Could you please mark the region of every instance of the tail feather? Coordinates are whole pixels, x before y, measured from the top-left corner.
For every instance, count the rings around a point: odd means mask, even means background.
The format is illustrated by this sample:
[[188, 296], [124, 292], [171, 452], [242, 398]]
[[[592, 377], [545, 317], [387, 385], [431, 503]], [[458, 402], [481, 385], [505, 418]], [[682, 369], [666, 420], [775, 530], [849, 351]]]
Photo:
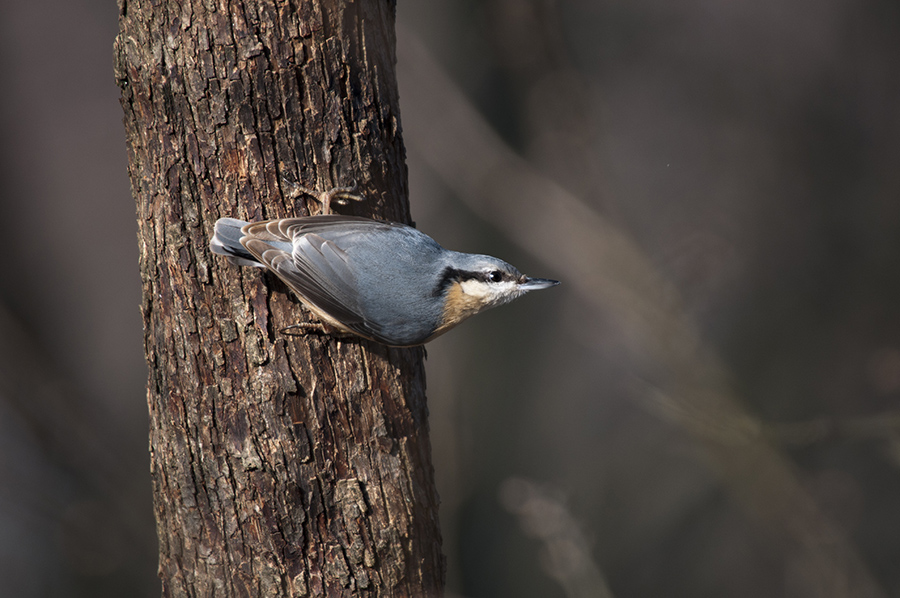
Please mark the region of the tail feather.
[[223, 218], [216, 221], [214, 235], [210, 242], [210, 250], [214, 253], [228, 257], [231, 262], [237, 265], [259, 267], [264, 269], [265, 265], [261, 263], [239, 242], [243, 236], [242, 229], [248, 222], [230, 218]]

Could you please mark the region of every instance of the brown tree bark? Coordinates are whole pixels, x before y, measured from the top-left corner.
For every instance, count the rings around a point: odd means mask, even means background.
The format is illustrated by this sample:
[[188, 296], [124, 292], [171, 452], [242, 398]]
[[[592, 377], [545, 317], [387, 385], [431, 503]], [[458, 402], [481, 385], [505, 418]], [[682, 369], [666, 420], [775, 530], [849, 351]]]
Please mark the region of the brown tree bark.
[[440, 596], [444, 577], [427, 423], [422, 349], [392, 349], [370, 342], [315, 335], [285, 337], [279, 329], [310, 317], [274, 276], [252, 268], [238, 268], [210, 254], [207, 244], [218, 216], [260, 219], [316, 213], [319, 204], [293, 192], [298, 184], [319, 189], [357, 184], [370, 202], [347, 207], [360, 214], [408, 222], [407, 184], [395, 76], [394, 3], [382, 0], [333, 1], [289, 0], [120, 0], [120, 32], [115, 45], [116, 75], [122, 94], [132, 187], [137, 205], [146, 353], [149, 366], [150, 443], [163, 596]]

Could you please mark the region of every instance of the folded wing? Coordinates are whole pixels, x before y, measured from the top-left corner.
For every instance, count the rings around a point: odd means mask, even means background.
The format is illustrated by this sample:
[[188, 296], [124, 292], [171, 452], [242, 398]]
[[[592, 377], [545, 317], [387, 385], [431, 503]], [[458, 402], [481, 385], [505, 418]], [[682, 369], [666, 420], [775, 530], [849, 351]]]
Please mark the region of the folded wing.
[[244, 227], [241, 242], [246, 249], [274, 272], [311, 308], [330, 323], [358, 335], [389, 344], [390, 340], [383, 337], [381, 327], [366, 318], [361, 299], [357, 275], [344, 249], [363, 233], [370, 234], [374, 228], [390, 228], [393, 224], [354, 217], [334, 215], [309, 218], [295, 218], [253, 223]]

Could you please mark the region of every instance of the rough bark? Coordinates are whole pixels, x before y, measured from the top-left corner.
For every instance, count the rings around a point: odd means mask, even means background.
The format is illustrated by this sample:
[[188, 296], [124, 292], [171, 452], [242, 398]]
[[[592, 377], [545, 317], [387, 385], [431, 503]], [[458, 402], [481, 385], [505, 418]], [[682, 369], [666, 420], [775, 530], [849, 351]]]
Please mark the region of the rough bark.
[[316, 213], [319, 204], [294, 193], [297, 183], [320, 190], [357, 183], [370, 202], [348, 208], [358, 214], [408, 222], [407, 184], [395, 76], [394, 4], [380, 0], [318, 2], [303, 0], [120, 0], [120, 33], [115, 43], [116, 75], [122, 94], [132, 187], [137, 205], [146, 353], [149, 366], [150, 443], [163, 596], [439, 596], [444, 576], [427, 426], [422, 349], [391, 349], [374, 343], [316, 335], [285, 337], [279, 329], [310, 317], [274, 276], [252, 268], [238, 268], [209, 254], [208, 241], [217, 217], [269, 218]]

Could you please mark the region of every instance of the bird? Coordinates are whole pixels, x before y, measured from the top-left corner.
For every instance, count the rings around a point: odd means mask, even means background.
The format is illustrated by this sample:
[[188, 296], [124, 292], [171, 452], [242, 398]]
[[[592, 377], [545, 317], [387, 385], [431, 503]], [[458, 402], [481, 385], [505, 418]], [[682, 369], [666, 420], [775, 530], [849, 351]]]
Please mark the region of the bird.
[[[509, 302], [532, 290], [544, 289], [560, 284], [556, 280], [528, 277], [506, 262], [490, 256], [457, 252], [445, 249], [429, 236], [410, 226], [393, 222], [335, 214], [319, 215], [250, 222], [232, 218], [221, 218], [215, 224], [210, 246], [212, 253], [225, 256], [235, 265], [266, 268], [278, 276], [329, 331], [342, 335], [354, 335], [390, 346], [403, 347], [422, 345], [441, 335], [475, 314]], [[299, 328], [316, 325], [296, 324]]]

